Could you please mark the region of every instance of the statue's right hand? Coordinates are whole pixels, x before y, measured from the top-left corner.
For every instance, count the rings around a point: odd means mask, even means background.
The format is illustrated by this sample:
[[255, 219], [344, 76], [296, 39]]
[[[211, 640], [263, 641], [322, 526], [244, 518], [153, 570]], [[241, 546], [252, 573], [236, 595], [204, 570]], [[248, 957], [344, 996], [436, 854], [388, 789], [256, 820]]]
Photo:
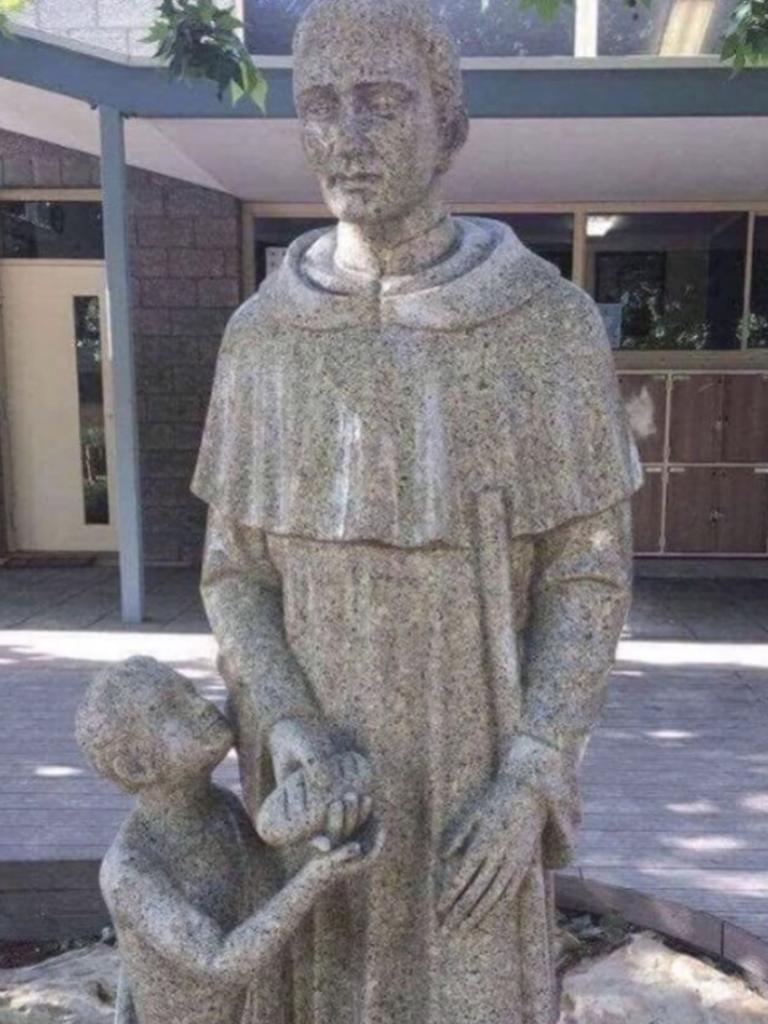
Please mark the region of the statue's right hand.
[[333, 752], [333, 744], [328, 730], [321, 724], [298, 719], [282, 719], [273, 726], [269, 738], [269, 745], [276, 782], [279, 786], [288, 776], [298, 769], [303, 769], [308, 783], [319, 789], [327, 789], [331, 787], [333, 779], [330, 761]]

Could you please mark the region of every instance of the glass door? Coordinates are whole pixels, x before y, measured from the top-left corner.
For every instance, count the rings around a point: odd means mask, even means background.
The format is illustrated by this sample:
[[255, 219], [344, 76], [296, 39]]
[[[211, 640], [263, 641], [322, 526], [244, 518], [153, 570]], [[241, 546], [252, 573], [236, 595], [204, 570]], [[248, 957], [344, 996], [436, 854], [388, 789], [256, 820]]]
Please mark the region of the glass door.
[[0, 286], [3, 296], [3, 321], [7, 364], [12, 522], [15, 549], [26, 551], [116, 551], [117, 533], [111, 483], [114, 460], [114, 439], [111, 383], [106, 337], [103, 264], [83, 261], [0, 260]]

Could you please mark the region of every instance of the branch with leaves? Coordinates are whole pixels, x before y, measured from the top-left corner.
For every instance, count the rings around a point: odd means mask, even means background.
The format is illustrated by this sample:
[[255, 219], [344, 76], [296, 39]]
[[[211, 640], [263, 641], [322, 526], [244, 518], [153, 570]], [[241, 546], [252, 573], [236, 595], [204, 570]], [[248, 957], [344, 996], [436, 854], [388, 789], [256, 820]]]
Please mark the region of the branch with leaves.
[[268, 82], [255, 66], [239, 33], [243, 26], [241, 21], [235, 16], [233, 7], [225, 8], [218, 7], [213, 0], [162, 0], [158, 12], [158, 16], [145, 40], [158, 46], [154, 56], [167, 64], [172, 78], [186, 81], [204, 79], [216, 82], [219, 100], [227, 94], [233, 104], [246, 95], [264, 113]]

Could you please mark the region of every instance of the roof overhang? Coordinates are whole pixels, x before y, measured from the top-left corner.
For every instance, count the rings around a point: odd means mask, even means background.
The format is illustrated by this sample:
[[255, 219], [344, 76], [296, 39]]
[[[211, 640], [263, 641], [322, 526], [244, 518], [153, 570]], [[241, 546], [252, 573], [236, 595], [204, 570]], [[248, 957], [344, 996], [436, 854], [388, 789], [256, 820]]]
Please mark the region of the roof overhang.
[[[729, 68], [708, 64], [705, 68], [683, 60], [676, 66], [661, 66], [650, 60], [645, 67], [613, 61], [606, 68], [597, 57], [592, 61], [558, 61], [554, 67], [540, 62], [495, 61], [486, 67], [467, 66], [464, 71], [467, 105], [471, 118], [498, 118], [709, 117], [751, 117], [768, 115], [768, 68], [750, 69], [734, 75]], [[0, 77], [70, 97], [95, 106], [104, 105], [141, 118], [251, 119], [263, 117], [247, 99], [233, 107], [218, 100], [214, 86], [205, 82], [190, 84], [170, 81], [165, 70], [148, 63], [116, 59], [94, 50], [25, 30], [8, 39], [0, 36]], [[266, 119], [294, 118], [290, 67], [264, 67], [269, 86]]]

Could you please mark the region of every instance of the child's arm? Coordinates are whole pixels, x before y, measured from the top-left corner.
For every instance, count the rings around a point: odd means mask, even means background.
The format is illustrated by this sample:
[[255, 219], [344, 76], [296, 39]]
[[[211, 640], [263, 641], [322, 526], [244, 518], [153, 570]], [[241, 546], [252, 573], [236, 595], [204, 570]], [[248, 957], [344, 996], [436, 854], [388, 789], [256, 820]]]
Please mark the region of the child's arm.
[[118, 979], [117, 993], [115, 1007], [115, 1024], [139, 1024], [135, 1009], [131, 992], [124, 968], [121, 968]]
[[302, 918], [329, 884], [348, 874], [366, 861], [359, 844], [350, 843], [310, 862], [258, 911], [227, 935], [210, 917], [193, 907], [161, 873], [141, 869], [134, 861], [105, 865], [102, 881], [105, 897], [117, 926], [125, 932], [131, 932], [174, 965], [206, 981], [245, 983], [250, 982], [254, 970], [288, 940]]

